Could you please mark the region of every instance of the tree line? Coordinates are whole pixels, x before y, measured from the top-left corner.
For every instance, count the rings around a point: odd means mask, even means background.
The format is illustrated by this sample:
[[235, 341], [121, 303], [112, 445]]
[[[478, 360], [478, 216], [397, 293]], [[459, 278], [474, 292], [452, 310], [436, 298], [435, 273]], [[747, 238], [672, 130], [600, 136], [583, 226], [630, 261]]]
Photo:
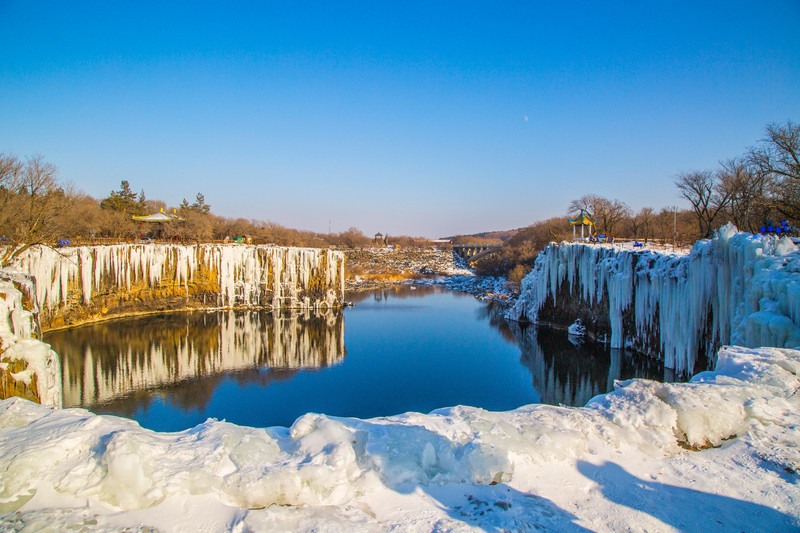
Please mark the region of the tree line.
[[[39, 155], [23, 158], [0, 153], [0, 265], [6, 265], [31, 245], [39, 244], [54, 245], [59, 241], [70, 240], [72, 244], [140, 239], [145, 237], [194, 242], [223, 241], [246, 235], [254, 242], [291, 246], [359, 248], [389, 242], [406, 247], [428, 246], [426, 239], [403, 236], [386, 237], [378, 244], [356, 227], [333, 235], [287, 228], [273, 222], [251, 219], [222, 217], [213, 214], [202, 193], [197, 193], [193, 202], [183, 199], [179, 206], [169, 207], [165, 202], [147, 198], [143, 189], [137, 194], [128, 181], [122, 181], [119, 188], [100, 200], [91, 197], [59, 177], [56, 167]], [[717, 169], [682, 172], [673, 178], [679, 194], [690, 203], [690, 209], [644, 207], [635, 213], [622, 201], [592, 194], [585, 195], [571, 202], [567, 213], [574, 217], [581, 209], [596, 221], [595, 232], [622, 238], [690, 242], [710, 235], [715, 229], [730, 220], [741, 229], [756, 232], [767, 220], [786, 220], [794, 224], [800, 223], [800, 126], [789, 122], [767, 126], [765, 137], [741, 156], [721, 162]], [[537, 254], [547, 243], [570, 238], [572, 234], [564, 215], [535, 223], [506, 239], [502, 250], [475, 265], [481, 274], [509, 275], [518, 280], [530, 269]], [[174, 217], [172, 222], [147, 226], [133, 221], [132, 216], [163, 212]], [[456, 237], [453, 242], [499, 242], [489, 237]]]
[[[137, 193], [128, 180], [121, 181], [119, 189], [113, 190], [104, 198], [96, 199], [79, 190], [71, 183], [60, 178], [56, 167], [39, 155], [21, 158], [13, 154], [0, 154], [0, 266], [8, 265], [17, 256], [33, 245], [55, 246], [68, 241], [71, 245], [113, 242], [136, 242], [143, 238], [183, 242], [227, 241], [246, 236], [251, 243], [289, 246], [359, 248], [390, 242], [405, 247], [428, 246], [426, 239], [403, 236], [386, 236], [379, 244], [354, 227], [339, 233], [319, 233], [288, 228], [274, 222], [252, 219], [223, 217], [213, 214], [203, 194], [198, 192], [191, 203], [184, 198], [178, 206], [170, 207], [163, 201], [148, 198], [143, 190]], [[173, 218], [170, 222], [156, 224], [136, 222], [132, 217], [161, 212]]]
[[507, 276], [518, 283], [531, 268], [537, 255], [548, 243], [572, 238], [572, 230], [565, 220], [584, 211], [596, 222], [594, 233], [620, 238], [637, 239], [645, 243], [651, 240], [689, 244], [701, 238], [710, 237], [715, 229], [730, 221], [740, 229], [756, 233], [771, 220], [777, 223], [784, 220], [795, 226], [800, 225], [800, 126], [789, 121], [784, 124], [772, 124], [766, 127], [766, 136], [741, 156], [720, 162], [718, 169], [681, 172], [673, 180], [680, 196], [689, 202], [690, 208], [665, 207], [658, 210], [646, 206], [635, 213], [625, 202], [592, 194], [585, 195], [571, 202], [566, 215], [534, 223], [505, 240], [500, 251], [474, 263], [478, 272], [485, 275]]

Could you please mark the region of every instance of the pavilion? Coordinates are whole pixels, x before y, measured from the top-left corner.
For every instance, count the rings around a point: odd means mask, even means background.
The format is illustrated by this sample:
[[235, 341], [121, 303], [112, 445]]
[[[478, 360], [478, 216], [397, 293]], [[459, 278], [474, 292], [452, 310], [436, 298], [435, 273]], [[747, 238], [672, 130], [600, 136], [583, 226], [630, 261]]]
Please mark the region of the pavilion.
[[581, 238], [584, 239], [584, 227], [588, 227], [589, 235], [592, 235], [596, 220], [589, 218], [589, 214], [582, 209], [579, 214], [575, 219], [568, 219], [569, 224], [572, 226], [573, 232], [573, 240], [576, 236], [576, 226], [580, 225], [581, 229]]
[[148, 215], [137, 216], [139, 215], [133, 215], [132, 219], [140, 223], [140, 237], [143, 237], [143, 231], [144, 223], [148, 223], [159, 224], [158, 229], [158, 233], [163, 233], [161, 224], [171, 222], [183, 221], [184, 219], [178, 216], [173, 209], [173, 214], [165, 213], [163, 208], [161, 208], [160, 212]]

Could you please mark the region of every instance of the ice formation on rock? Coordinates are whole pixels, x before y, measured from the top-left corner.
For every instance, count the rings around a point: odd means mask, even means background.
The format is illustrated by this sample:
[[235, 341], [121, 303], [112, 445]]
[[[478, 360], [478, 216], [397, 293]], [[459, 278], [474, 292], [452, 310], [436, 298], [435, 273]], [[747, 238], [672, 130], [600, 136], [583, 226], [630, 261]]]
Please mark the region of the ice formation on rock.
[[[36, 380], [36, 394], [43, 405], [62, 406], [61, 370], [59, 356], [46, 344], [33, 338], [33, 333], [36, 329], [35, 314], [23, 307], [23, 293], [18, 287], [30, 290], [33, 281], [17, 273], [11, 273], [3, 271], [0, 277], [0, 371], [4, 373], [8, 372], [11, 379], [30, 386], [35, 376]], [[25, 368], [18, 372], [10, 373], [10, 361], [23, 360]]]
[[[13, 266], [15, 270], [33, 275], [36, 280], [36, 298], [40, 308], [54, 308], [67, 302], [72, 291], [80, 291], [84, 303], [90, 303], [104, 280], [111, 280], [117, 287], [130, 288], [133, 281], [143, 281], [153, 288], [166, 281], [188, 289], [199, 267], [216, 273], [215, 283], [218, 287], [217, 307], [250, 306], [284, 308], [334, 307], [342, 304], [344, 286], [343, 253], [329, 250], [231, 244], [180, 245], [168, 244], [146, 244], [81, 247], [56, 250], [45, 247], [33, 247], [20, 256]], [[163, 276], [173, 277], [167, 281]]]
[[579, 337], [586, 335], [586, 329], [583, 325], [580, 319], [576, 319], [576, 321], [569, 326], [567, 330], [569, 335], [573, 335]]
[[[552, 244], [538, 255], [533, 271], [523, 280], [520, 298], [508, 314], [509, 319], [537, 321], [539, 311], [546, 302], [564, 296], [559, 291], [565, 283], [569, 295], [592, 305], [607, 298], [611, 330], [610, 346], [617, 348], [632, 344], [632, 339], [660, 338], [660, 346], [656, 347], [663, 355], [665, 366], [683, 372], [692, 370], [699, 350], [705, 345], [712, 351], [722, 345], [800, 347], [800, 254], [797, 247], [788, 237], [758, 236], [739, 232], [730, 224], [719, 230], [713, 239], [698, 241], [687, 256], [620, 248], [615, 245], [595, 245], [572, 243]], [[623, 326], [624, 313], [632, 313], [635, 320], [635, 331], [626, 331]]]

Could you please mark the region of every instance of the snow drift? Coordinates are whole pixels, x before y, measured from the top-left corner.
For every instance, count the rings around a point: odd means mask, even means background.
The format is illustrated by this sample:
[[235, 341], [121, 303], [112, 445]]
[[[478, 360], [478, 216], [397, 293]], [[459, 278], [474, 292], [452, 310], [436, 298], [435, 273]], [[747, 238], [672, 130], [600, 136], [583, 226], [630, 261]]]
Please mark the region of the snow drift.
[[788, 237], [756, 236], [739, 232], [730, 224], [719, 230], [713, 239], [698, 241], [687, 256], [628, 249], [615, 245], [595, 245], [571, 243], [551, 244], [538, 256], [532, 271], [523, 281], [521, 296], [507, 317], [514, 320], [548, 320], [538, 315], [545, 304], [558, 305], [558, 298], [577, 299], [589, 306], [602, 303], [610, 318], [610, 345], [615, 348], [630, 346], [661, 354], [665, 365], [679, 372], [691, 372], [701, 350], [713, 354], [720, 345], [733, 344], [750, 347], [769, 346], [792, 348], [800, 347], [800, 254], [797, 247]]
[[[594, 398], [584, 409], [533, 405], [508, 412], [492, 412], [464, 406], [438, 410], [426, 415], [414, 413], [371, 420], [344, 419], [310, 413], [298, 419], [291, 428], [247, 428], [213, 420], [179, 433], [158, 433], [141, 428], [131, 420], [93, 414], [81, 409], [51, 410], [21, 399], [0, 401], [0, 503], [8, 513], [3, 522], [44, 520], [52, 526], [68, 526], [76, 518], [67, 512], [54, 514], [53, 508], [82, 509], [88, 504], [97, 522], [128, 512], [141, 523], [154, 524], [189, 500], [203, 495], [226, 510], [226, 524], [256, 519], [258, 509], [279, 513], [274, 505], [300, 509], [355, 508], [379, 494], [399, 502], [418, 487], [503, 485], [524, 487], [532, 468], [573, 467], [576, 459], [613, 453], [654, 458], [686, 453], [682, 450], [718, 446], [737, 436], [745, 440], [753, 457], [795, 473], [800, 467], [800, 399], [796, 393], [800, 384], [800, 350], [725, 348], [719, 352], [717, 370], [696, 375], [690, 383], [668, 384], [637, 380], [620, 383], [616, 391]], [[186, 517], [185, 530], [199, 525]]]

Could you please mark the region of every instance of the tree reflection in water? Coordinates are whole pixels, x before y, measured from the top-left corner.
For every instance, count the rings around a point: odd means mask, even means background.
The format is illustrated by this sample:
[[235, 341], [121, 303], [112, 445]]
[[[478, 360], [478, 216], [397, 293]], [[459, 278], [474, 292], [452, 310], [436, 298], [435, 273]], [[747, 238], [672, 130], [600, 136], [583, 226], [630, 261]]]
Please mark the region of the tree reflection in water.
[[151, 397], [164, 394], [176, 406], [186, 409], [202, 407], [208, 402], [219, 382], [231, 374], [239, 382], [266, 385], [274, 381], [289, 379], [301, 369], [318, 369], [342, 362], [345, 356], [343, 315], [340, 311], [279, 313], [244, 311], [218, 311], [167, 314], [117, 320], [47, 334], [46, 340], [62, 357], [64, 406], [94, 408], [127, 416]]

